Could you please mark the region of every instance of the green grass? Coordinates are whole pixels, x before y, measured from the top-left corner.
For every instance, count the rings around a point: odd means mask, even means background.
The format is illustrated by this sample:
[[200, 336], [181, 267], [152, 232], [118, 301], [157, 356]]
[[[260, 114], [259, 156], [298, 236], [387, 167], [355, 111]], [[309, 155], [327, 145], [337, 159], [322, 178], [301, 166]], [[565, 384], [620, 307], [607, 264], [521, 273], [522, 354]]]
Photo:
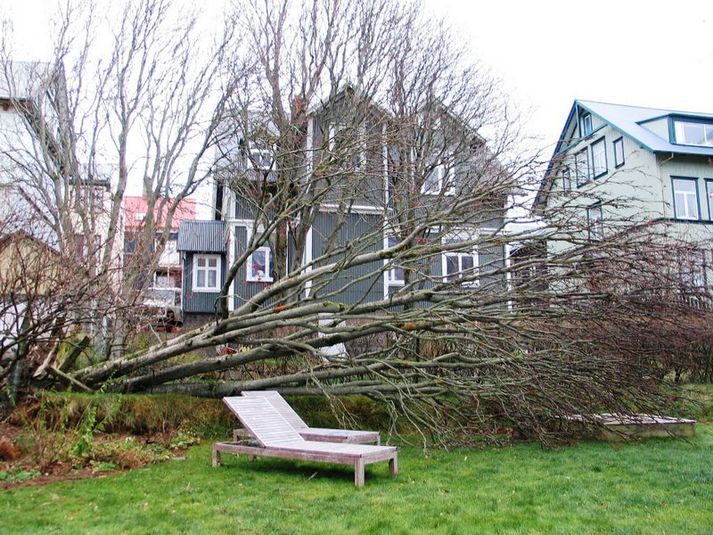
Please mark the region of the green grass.
[[469, 533], [710, 533], [713, 529], [713, 425], [698, 425], [698, 436], [690, 442], [670, 439], [623, 445], [592, 442], [547, 451], [532, 443], [499, 449], [435, 452], [425, 459], [418, 450], [404, 448], [400, 455], [400, 476], [391, 480], [385, 463], [368, 467], [366, 488], [355, 489], [351, 470], [344, 467], [261, 459], [254, 463], [225, 454], [222, 468], [211, 469], [209, 444], [190, 449], [187, 459], [102, 478], [0, 491], [0, 531], [4, 533]]

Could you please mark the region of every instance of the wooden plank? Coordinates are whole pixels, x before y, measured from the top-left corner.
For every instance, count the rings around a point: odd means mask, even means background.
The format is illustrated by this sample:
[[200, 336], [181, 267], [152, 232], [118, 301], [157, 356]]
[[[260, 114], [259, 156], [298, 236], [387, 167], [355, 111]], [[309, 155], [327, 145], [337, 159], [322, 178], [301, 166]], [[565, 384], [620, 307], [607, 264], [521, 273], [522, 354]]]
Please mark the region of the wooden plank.
[[280, 394], [276, 391], [244, 391], [241, 395], [248, 397], [261, 397], [267, 400], [285, 420], [287, 420], [294, 429], [299, 430], [308, 428], [308, 426]]
[[380, 444], [380, 432], [372, 431], [349, 430], [322, 428], [312, 428], [307, 425], [281, 395], [276, 391], [245, 391], [241, 393], [245, 397], [259, 397], [267, 400], [284, 419], [306, 440], [333, 442], [347, 442], [365, 444]]

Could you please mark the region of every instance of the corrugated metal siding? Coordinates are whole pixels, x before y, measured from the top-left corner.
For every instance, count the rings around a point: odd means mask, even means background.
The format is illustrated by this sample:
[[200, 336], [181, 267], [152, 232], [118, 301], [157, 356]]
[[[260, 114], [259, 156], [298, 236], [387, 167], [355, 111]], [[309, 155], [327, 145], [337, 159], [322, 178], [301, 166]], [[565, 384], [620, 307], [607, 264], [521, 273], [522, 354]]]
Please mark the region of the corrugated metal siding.
[[180, 225], [178, 235], [177, 250], [182, 251], [214, 253], [222, 253], [226, 252], [226, 244], [225, 223], [222, 221], [183, 221]]
[[[184, 313], [208, 313], [213, 314], [216, 310], [216, 300], [219, 296], [219, 292], [194, 292], [192, 289], [192, 275], [194, 252], [187, 252], [183, 254], [183, 290], [182, 305]], [[225, 279], [226, 269], [226, 262], [224, 254], [221, 258], [221, 285]]]
[[[505, 250], [503, 245], [492, 245], [487, 247], [481, 247], [478, 252], [480, 271], [480, 284], [482, 288], [493, 288], [502, 289], [497, 283], [505, 284], [505, 276], [502, 270], [505, 263]], [[500, 270], [500, 273], [493, 272]]]
[[[265, 288], [270, 283], [246, 281], [247, 271], [247, 266], [245, 262], [240, 267], [233, 283], [234, 305], [236, 308], [241, 306], [247, 301], [252, 298]], [[247, 229], [242, 226], [235, 226], [235, 245], [233, 258], [237, 259], [245, 250], [247, 246]], [[269, 301], [264, 304], [268, 305], [272, 302]]]
[[245, 198], [237, 195], [234, 205], [234, 217], [237, 219], [242, 219], [253, 220], [255, 216], [256, 210], [253, 202]]
[[[344, 216], [322, 212], [316, 217], [313, 228], [313, 258], [351, 242], [358, 249], [358, 253], [379, 250], [383, 247], [383, 239], [381, 234], [382, 217], [378, 215], [352, 214]], [[337, 295], [328, 298], [331, 300], [350, 304], [383, 299], [383, 276], [381, 270], [384, 264], [379, 261], [353, 267], [336, 274], [331, 280], [323, 279], [313, 284], [313, 289], [318, 291], [317, 296], [339, 291]], [[368, 242], [363, 236], [376, 233]], [[353, 284], [348, 284], [363, 276], [369, 276]], [[334, 261], [335, 257], [325, 262]], [[338, 218], [345, 217], [343, 222]], [[325, 284], [323, 288], [318, 287]]]

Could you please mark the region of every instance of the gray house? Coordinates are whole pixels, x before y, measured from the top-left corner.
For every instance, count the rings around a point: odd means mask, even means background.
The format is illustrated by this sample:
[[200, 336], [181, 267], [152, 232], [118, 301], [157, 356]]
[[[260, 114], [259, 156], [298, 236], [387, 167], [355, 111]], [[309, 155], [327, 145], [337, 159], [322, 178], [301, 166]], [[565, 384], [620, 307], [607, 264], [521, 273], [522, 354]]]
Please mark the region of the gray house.
[[[184, 265], [184, 321], [207, 322], [221, 305], [233, 311], [286, 274], [307, 271], [357, 255], [392, 247], [409, 236], [413, 247], [432, 241], [471, 244], [417, 258], [374, 259], [308, 282], [292, 298], [310, 298], [340, 302], [349, 305], [383, 300], [409, 286], [429, 287], [444, 281], [455, 281], [459, 291], [469, 291], [484, 284], [503, 283], [504, 247], [495, 240], [475, 245], [474, 237], [497, 233], [503, 225], [505, 194], [501, 191], [465, 204], [475, 178], [484, 175], [483, 167], [472, 173], [473, 161], [489, 161], [483, 140], [448, 115], [442, 106], [435, 127], [428, 128], [429, 145], [442, 147], [432, 158], [415, 158], [415, 149], [404, 150], [399, 140], [403, 130], [388, 113], [347, 89], [328, 104], [307, 113], [299, 140], [299, 158], [294, 158], [274, 141], [276, 127], [256, 120], [243, 121], [219, 148], [216, 165], [214, 199], [215, 221], [196, 221], [180, 226], [178, 249], [182, 252]], [[242, 257], [225, 304], [217, 304], [216, 297], [230, 267]], [[452, 157], [455, 150], [444, 151], [442, 145], [459, 143], [458, 154], [469, 154], [470, 161]], [[452, 132], [447, 142], [442, 132], [450, 128]]]

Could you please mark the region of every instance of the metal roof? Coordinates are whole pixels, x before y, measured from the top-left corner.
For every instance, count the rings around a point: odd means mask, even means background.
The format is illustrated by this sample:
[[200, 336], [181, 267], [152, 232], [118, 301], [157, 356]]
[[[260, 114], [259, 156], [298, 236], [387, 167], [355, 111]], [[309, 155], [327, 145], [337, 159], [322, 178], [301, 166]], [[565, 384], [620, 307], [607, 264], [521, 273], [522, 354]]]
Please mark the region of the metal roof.
[[586, 110], [596, 116], [616, 130], [632, 139], [652, 152], [673, 154], [694, 155], [713, 157], [713, 147], [672, 144], [669, 139], [661, 137], [644, 126], [648, 122], [669, 117], [683, 119], [688, 118], [713, 121], [713, 113], [691, 112], [657, 108], [642, 107], [582, 100], [575, 100], [571, 108], [544, 177], [541, 183], [533, 203], [535, 209], [544, 203], [553, 167], [557, 156], [569, 150], [571, 140], [567, 139], [566, 133], [572, 121], [576, 119], [577, 108]]
[[226, 242], [225, 225], [223, 221], [182, 221], [179, 227], [177, 245], [177, 250], [182, 251], [187, 251], [211, 253], [223, 253], [227, 251]]
[[713, 147], [682, 145], [671, 143], [669, 139], [661, 137], [645, 127], [643, 123], [656, 119], [668, 117], [706, 119], [713, 122], [713, 114], [709, 113], [688, 112], [654, 108], [650, 108], [577, 100], [575, 104], [597, 116], [614, 128], [634, 139], [653, 152], [713, 156]]

